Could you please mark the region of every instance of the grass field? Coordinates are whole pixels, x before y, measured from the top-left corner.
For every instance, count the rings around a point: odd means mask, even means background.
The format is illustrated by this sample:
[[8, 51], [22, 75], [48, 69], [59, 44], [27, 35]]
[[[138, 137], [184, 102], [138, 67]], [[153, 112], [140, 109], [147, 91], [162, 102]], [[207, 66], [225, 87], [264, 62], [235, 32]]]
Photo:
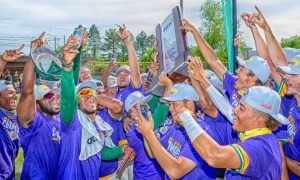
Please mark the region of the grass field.
[[23, 164], [24, 160], [23, 153], [23, 149], [21, 148], [20, 147], [18, 155], [15, 161], [15, 176], [17, 180], [21, 179], [20, 178], [21, 173], [20, 170]]

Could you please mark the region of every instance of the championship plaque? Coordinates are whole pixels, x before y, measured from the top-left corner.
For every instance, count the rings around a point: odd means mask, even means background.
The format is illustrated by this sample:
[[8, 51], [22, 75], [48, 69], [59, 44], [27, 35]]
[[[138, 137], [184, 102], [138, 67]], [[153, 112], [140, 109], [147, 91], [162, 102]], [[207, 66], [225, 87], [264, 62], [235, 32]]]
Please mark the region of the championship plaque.
[[164, 87], [159, 85], [158, 84], [158, 76], [162, 73], [167, 73], [169, 78], [173, 81], [174, 85], [176, 83], [182, 82], [188, 78], [189, 76], [187, 68], [189, 57], [193, 55], [189, 51], [188, 43], [186, 33], [181, 31], [179, 28], [182, 26], [182, 22], [180, 21], [181, 17], [181, 9], [177, 6], [172, 10], [172, 14], [167, 17], [162, 24], [157, 25], [156, 30], [156, 38], [158, 41], [157, 52], [158, 50], [158, 57], [157, 57], [160, 67], [155, 77], [153, 77], [151, 91], [155, 95], [162, 96], [164, 91]]

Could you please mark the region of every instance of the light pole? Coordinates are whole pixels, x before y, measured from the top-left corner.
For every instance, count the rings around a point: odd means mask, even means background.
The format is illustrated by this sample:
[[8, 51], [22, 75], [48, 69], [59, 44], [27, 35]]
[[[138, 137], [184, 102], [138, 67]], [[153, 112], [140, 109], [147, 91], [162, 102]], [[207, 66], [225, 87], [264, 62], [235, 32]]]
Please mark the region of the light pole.
[[180, 5], [182, 13], [182, 18], [183, 16], [183, 0], [180, 0]]
[[59, 37], [58, 39], [57, 37], [50, 34], [46, 34], [49, 36], [53, 37], [54, 39], [54, 41], [55, 53], [57, 49], [56, 46], [57, 48], [57, 42], [59, 41]]

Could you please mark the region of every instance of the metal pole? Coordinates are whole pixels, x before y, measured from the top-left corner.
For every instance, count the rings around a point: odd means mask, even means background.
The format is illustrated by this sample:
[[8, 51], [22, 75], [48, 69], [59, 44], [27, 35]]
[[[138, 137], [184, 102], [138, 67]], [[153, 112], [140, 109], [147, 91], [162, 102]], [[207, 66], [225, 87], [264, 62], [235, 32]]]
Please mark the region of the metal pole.
[[183, 16], [183, 0], [180, 0], [180, 5], [182, 13], [182, 18]]
[[56, 37], [54, 37], [54, 42], [55, 40], [54, 44], [55, 42], [55, 53], [57, 49], [56, 48]]

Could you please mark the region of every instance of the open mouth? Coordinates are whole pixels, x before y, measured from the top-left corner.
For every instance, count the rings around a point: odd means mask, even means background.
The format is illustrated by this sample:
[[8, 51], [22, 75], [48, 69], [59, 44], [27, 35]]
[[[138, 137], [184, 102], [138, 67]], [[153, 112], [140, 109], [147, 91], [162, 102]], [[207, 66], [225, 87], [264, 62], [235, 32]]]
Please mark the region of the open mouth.
[[15, 107], [16, 105], [16, 101], [15, 100], [11, 100], [10, 102], [9, 100], [10, 106]]

